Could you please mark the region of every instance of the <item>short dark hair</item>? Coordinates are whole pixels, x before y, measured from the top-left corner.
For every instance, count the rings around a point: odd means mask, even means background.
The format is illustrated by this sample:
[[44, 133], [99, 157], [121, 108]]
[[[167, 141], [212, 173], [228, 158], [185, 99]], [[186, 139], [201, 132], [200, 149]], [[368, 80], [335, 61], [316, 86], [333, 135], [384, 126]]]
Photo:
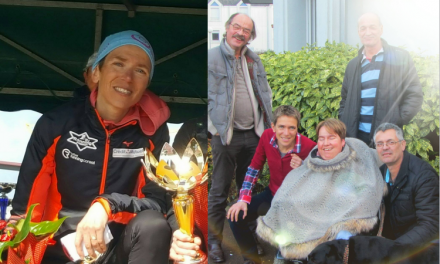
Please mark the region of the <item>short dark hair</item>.
[[298, 125], [297, 123], [298, 128], [300, 126], [301, 116], [300, 112], [295, 108], [293, 106], [287, 105], [282, 105], [275, 109], [275, 110], [273, 113], [273, 124], [275, 125], [279, 117], [284, 116], [294, 117], [297, 121]]
[[[235, 16], [242, 14], [245, 15], [250, 18], [253, 24], [253, 27], [251, 31], [251, 36], [250, 40], [254, 40], [257, 37], [256, 32], [255, 23], [253, 19], [248, 15], [244, 13], [236, 13], [232, 15], [231, 15], [229, 19], [227, 20], [225, 24], [225, 28], [226, 28], [231, 25], [232, 21], [233, 20]], [[223, 37], [226, 37], [226, 31], [223, 35]]]
[[374, 143], [376, 143], [376, 134], [380, 131], [385, 132], [386, 130], [393, 129], [395, 130], [397, 138], [400, 140], [404, 140], [404, 135], [402, 129], [396, 125], [391, 123], [381, 123], [376, 129], [374, 133]]
[[319, 132], [321, 128], [325, 126], [325, 127], [330, 129], [336, 133], [341, 139], [345, 139], [346, 135], [346, 128], [345, 124], [341, 121], [337, 119], [333, 118], [329, 118], [327, 119], [322, 121], [317, 125], [316, 129], [316, 133], [319, 138]]

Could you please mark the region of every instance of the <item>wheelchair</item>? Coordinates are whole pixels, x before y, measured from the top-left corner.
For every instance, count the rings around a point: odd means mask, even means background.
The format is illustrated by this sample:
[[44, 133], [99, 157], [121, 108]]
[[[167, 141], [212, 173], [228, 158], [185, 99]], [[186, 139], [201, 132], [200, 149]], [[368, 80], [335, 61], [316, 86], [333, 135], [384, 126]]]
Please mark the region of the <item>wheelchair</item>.
[[[385, 207], [384, 200], [382, 200], [377, 216], [379, 220], [374, 227], [370, 231], [363, 233], [359, 234], [361, 235], [374, 236], [381, 236], [382, 232], [384, 219], [385, 215]], [[278, 251], [274, 259], [273, 264], [307, 264], [307, 259], [299, 259], [295, 260], [291, 259], [286, 259], [282, 256], [280, 251], [278, 249]]]

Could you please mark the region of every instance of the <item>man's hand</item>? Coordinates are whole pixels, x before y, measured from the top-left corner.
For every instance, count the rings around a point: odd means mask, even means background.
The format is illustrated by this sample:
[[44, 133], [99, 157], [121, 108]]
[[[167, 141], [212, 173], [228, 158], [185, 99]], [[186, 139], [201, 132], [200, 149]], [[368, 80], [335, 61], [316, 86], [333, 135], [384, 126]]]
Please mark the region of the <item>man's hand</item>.
[[238, 216], [240, 211], [243, 211], [243, 219], [246, 217], [247, 213], [247, 203], [242, 201], [240, 201], [238, 202], [232, 206], [230, 208], [227, 213], [227, 218], [231, 220], [232, 222], [237, 221], [238, 221]]
[[[106, 250], [106, 246], [104, 240], [104, 232], [105, 226], [108, 220], [107, 214], [104, 208], [101, 204], [97, 202], [92, 205], [77, 227], [76, 233], [75, 244], [76, 249], [81, 259], [84, 259], [85, 254], [96, 259], [95, 251], [103, 254]], [[83, 252], [82, 243], [83, 241], [88, 252]]]
[[200, 248], [201, 243], [201, 239], [199, 237], [191, 238], [190, 236], [183, 234], [180, 230], [176, 230], [173, 234], [173, 240], [170, 251], [170, 259], [177, 261], [182, 261], [184, 258], [184, 256], [188, 256], [195, 257], [197, 256], [197, 252]]
[[290, 166], [293, 168], [291, 169], [295, 169], [302, 165], [302, 159], [298, 156], [295, 154], [291, 154], [292, 158], [291, 159]]

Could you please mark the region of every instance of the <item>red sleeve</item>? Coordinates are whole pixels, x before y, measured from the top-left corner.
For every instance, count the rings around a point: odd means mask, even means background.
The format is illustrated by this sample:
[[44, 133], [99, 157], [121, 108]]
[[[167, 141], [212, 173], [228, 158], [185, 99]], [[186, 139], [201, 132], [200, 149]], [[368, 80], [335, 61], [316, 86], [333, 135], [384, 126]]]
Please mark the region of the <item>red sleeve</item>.
[[317, 145], [315, 142], [308, 138], [302, 135], [301, 136], [302, 141], [301, 144], [301, 152], [297, 155], [303, 160], [305, 160], [308, 156], [312, 149]]
[[251, 162], [250, 166], [257, 170], [261, 170], [263, 167], [266, 161], [266, 154], [265, 147], [269, 145], [271, 129], [266, 129], [263, 133], [261, 137], [255, 153]]

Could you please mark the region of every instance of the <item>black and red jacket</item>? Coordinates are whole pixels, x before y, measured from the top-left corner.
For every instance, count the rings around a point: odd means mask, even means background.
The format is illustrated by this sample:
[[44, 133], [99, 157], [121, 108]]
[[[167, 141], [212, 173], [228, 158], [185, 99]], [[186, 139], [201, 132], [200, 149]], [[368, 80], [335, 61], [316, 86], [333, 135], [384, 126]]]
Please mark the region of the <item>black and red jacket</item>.
[[[69, 216], [60, 229], [58, 233], [66, 233], [76, 230], [77, 225], [89, 208], [96, 197], [103, 194], [117, 193], [146, 198], [153, 209], [167, 212], [166, 192], [154, 183], [147, 180], [144, 176], [141, 161], [144, 148], [151, 149], [157, 158], [163, 144], [169, 141], [169, 135], [166, 123], [162, 124], [152, 136], [146, 136], [135, 120], [115, 129], [109, 130], [105, 128], [100, 117], [88, 99], [82, 100], [75, 100], [43, 115], [38, 121], [28, 144], [19, 175], [15, 195], [12, 204], [12, 215], [24, 215], [31, 204], [38, 203], [32, 216], [32, 222], [58, 219], [65, 216]], [[127, 223], [134, 215], [130, 212], [120, 212], [111, 219], [120, 223]]]

